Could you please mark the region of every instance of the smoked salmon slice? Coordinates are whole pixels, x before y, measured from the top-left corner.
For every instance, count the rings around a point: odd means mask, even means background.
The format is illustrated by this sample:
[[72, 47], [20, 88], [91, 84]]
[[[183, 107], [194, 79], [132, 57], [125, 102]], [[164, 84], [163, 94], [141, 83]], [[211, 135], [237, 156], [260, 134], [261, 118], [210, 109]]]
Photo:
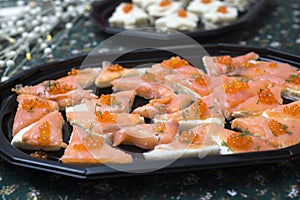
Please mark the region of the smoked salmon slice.
[[77, 164], [82, 163], [90, 164], [109, 163], [117, 163], [122, 164], [127, 163], [131, 163], [133, 160], [131, 156], [123, 151], [117, 149], [106, 143], [105, 139], [100, 135], [91, 134], [87, 133], [84, 129], [78, 126], [73, 126], [73, 131], [68, 145], [61, 159], [62, 163], [73, 163]]
[[61, 147], [65, 148], [67, 145], [63, 142], [62, 137], [63, 133], [62, 132], [62, 127], [64, 120], [62, 116], [59, 111], [55, 110], [55, 111], [49, 113], [36, 122], [24, 128], [17, 133], [13, 138], [11, 142], [13, 146], [24, 149], [35, 150], [55, 151], [60, 149]]
[[259, 55], [253, 52], [249, 52], [249, 53], [240, 56], [232, 57], [228, 55], [216, 56], [217, 57], [204, 56], [202, 60], [210, 76], [217, 76], [223, 74], [227, 74], [240, 68], [250, 61], [259, 59]]
[[274, 119], [268, 118], [262, 116], [258, 116], [260, 117], [238, 118], [234, 119], [232, 123], [232, 127], [243, 131], [247, 131], [255, 135], [260, 137], [265, 140], [271, 145], [277, 148], [283, 148], [297, 144], [300, 142], [300, 132], [299, 134], [300, 126], [299, 121], [292, 120], [288, 119], [278, 118]]
[[154, 122], [158, 122], [170, 120], [176, 120], [179, 122], [181, 131], [182, 130], [187, 130], [192, 128], [202, 123], [206, 123], [208, 121], [206, 120], [218, 121], [222, 124], [224, 122], [224, 118], [222, 113], [218, 106], [216, 105], [212, 96], [210, 95], [197, 99], [195, 102], [188, 107], [177, 112], [172, 113], [168, 114], [164, 114], [156, 115], [154, 119]]
[[289, 120], [300, 121], [300, 101], [296, 101], [291, 103], [283, 105], [278, 105], [277, 107], [270, 109], [265, 110], [262, 115], [268, 118], [271, 118], [276, 119], [281, 118], [287, 120]]
[[128, 113], [131, 111], [132, 105], [134, 101], [135, 95], [135, 90], [131, 90], [129, 91], [122, 91], [110, 94], [102, 94], [99, 98], [95, 99], [83, 99], [80, 104], [76, 105], [72, 107], [67, 107], [66, 110], [73, 111], [87, 111], [94, 112], [99, 111], [104, 112], [106, 111], [114, 113]]
[[224, 113], [226, 117], [230, 118], [230, 117], [232, 113], [232, 109], [239, 105], [241, 103], [245, 101], [249, 98], [255, 95], [257, 95], [260, 90], [263, 90], [272, 85], [269, 82], [265, 81], [247, 81], [239, 80], [238, 78], [222, 76], [223, 83], [222, 85], [215, 88], [213, 92], [213, 95], [216, 100], [223, 110]]
[[127, 127], [125, 127], [121, 129], [114, 134], [113, 141], [113, 145], [116, 146], [122, 144], [128, 144], [136, 146], [145, 149], [153, 149], [156, 145], [168, 143], [172, 141], [176, 134], [178, 134], [179, 129], [179, 125], [177, 121], [170, 121], [172, 120], [165, 122], [161, 122], [154, 124], [139, 124], [135, 126]]
[[275, 150], [276, 148], [268, 143], [266, 140], [264, 140], [258, 136], [252, 135], [254, 134], [249, 133], [247, 129], [241, 132], [238, 132], [227, 129], [224, 128], [221, 132], [220, 137], [219, 144], [221, 149], [220, 153], [223, 154], [241, 153], [248, 152], [262, 151], [271, 150]]
[[93, 85], [94, 82], [97, 75], [101, 70], [101, 68], [88, 68], [78, 69], [72, 68], [68, 73], [68, 75], [57, 80], [59, 82], [62, 84], [66, 83], [69, 84], [74, 83], [71, 85], [79, 86], [83, 88], [88, 88]]
[[48, 113], [59, 109], [59, 108], [56, 102], [54, 101], [43, 99], [33, 95], [22, 94], [17, 97], [18, 106], [14, 120], [12, 131], [12, 136], [15, 136], [17, 132], [31, 124], [37, 121]]
[[260, 90], [256, 95], [255, 95], [249, 98], [245, 101], [239, 104], [237, 107], [233, 108], [232, 112], [233, 112], [232, 116], [235, 117], [242, 117], [254, 115], [258, 115], [260, 114], [267, 109], [270, 109], [278, 106], [283, 104], [283, 99], [281, 98], [281, 94], [282, 88], [277, 86], [269, 88], [261, 89]]
[[182, 131], [181, 133], [177, 135], [173, 141], [167, 144], [160, 144], [156, 146], [152, 151], [144, 153], [143, 154], [147, 160], [153, 160], [174, 159], [186, 157], [203, 157], [207, 155], [213, 155], [219, 153], [219, 147], [216, 142], [219, 140], [219, 136], [223, 126], [222, 124], [214, 123], [204, 123], [197, 126], [192, 129], [186, 131]]
[[80, 103], [82, 99], [86, 98], [91, 99], [97, 97], [93, 94], [92, 94], [90, 90], [83, 90], [80, 86], [76, 86], [74, 85], [75, 83], [71, 81], [70, 83], [61, 82], [56, 80], [48, 80], [34, 86], [27, 86], [23, 87], [22, 85], [18, 85], [13, 91], [14, 91], [18, 94], [28, 94], [37, 96], [40, 98], [52, 100], [57, 102], [60, 108], [64, 111], [65, 107], [75, 105]]
[[104, 134], [122, 129], [124, 127], [129, 126], [133, 126], [137, 124], [144, 123], [144, 119], [137, 114], [119, 113], [111, 113], [107, 111], [103, 112], [89, 112], [83, 111], [73, 112], [71, 111], [66, 113], [67, 118], [69, 122], [73, 125], [77, 125], [82, 127], [87, 131], [91, 133], [102, 134]]
[[131, 69], [125, 68], [122, 66], [118, 64], [112, 64], [108, 62], [103, 62], [103, 67], [101, 71], [97, 76], [95, 82], [96, 86], [102, 88], [109, 87], [112, 85], [112, 81], [118, 79], [122, 77], [131, 76], [137, 76], [145, 69]]

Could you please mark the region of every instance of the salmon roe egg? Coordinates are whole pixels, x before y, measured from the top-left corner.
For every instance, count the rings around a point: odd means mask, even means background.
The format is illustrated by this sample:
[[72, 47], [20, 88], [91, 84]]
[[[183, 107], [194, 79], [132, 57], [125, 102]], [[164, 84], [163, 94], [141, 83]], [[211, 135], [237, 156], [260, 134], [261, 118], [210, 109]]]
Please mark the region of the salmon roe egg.
[[50, 143], [50, 126], [49, 122], [45, 121], [39, 126], [39, 134], [40, 134], [37, 138], [38, 143], [42, 146], [48, 146]]
[[256, 63], [254, 62], [249, 61], [243, 65], [247, 68], [251, 68], [256, 66]]
[[161, 7], [163, 7], [171, 5], [172, 2], [169, 0], [162, 0], [159, 5]]
[[299, 85], [300, 85], [300, 78], [299, 74], [291, 74], [287, 80], [285, 81], [288, 82], [293, 83]]
[[58, 94], [64, 94], [68, 92], [73, 90], [73, 87], [72, 86], [68, 84], [64, 84], [62, 85], [57, 81], [50, 81], [45, 85], [47, 92], [48, 90], [49, 94], [53, 95]]
[[178, 16], [184, 18], [188, 17], [187, 16], [187, 12], [183, 9], [180, 9], [178, 12]]
[[179, 141], [183, 143], [194, 144], [201, 144], [201, 141], [199, 135], [195, 133], [192, 131], [183, 131], [180, 135], [178, 139], [179, 139]]
[[117, 64], [113, 64], [115, 65], [111, 65], [107, 67], [107, 70], [111, 72], [115, 72], [122, 71], [124, 69], [121, 65]]
[[271, 105], [277, 103], [276, 99], [274, 95], [269, 88], [265, 88], [267, 89], [260, 89], [260, 91], [258, 93], [258, 102], [265, 104], [267, 104]]
[[101, 149], [103, 145], [103, 141], [104, 141], [103, 137], [95, 135], [91, 135], [84, 137], [82, 140], [83, 145], [85, 145], [85, 146], [88, 150]]
[[96, 118], [98, 122], [103, 123], [116, 123], [116, 118], [115, 114], [113, 114], [107, 111], [103, 112], [104, 113], [100, 112], [96, 112]]
[[72, 68], [71, 71], [68, 72], [69, 77], [70, 76], [73, 75], [77, 75], [78, 73], [78, 69]]
[[300, 114], [300, 106], [298, 104], [294, 104], [289, 106], [288, 105], [283, 108], [283, 112], [287, 114], [294, 115], [296, 115]]
[[95, 135], [87, 135], [89, 136], [85, 136], [82, 140], [82, 143], [80, 144], [76, 144], [73, 146], [74, 148], [75, 149], [79, 151], [97, 150], [102, 148], [104, 139], [102, 137]]
[[44, 108], [46, 112], [49, 112], [50, 110], [50, 106], [48, 102], [43, 101], [36, 98], [37, 99], [24, 99], [22, 103], [22, 107], [23, 109], [29, 111], [27, 112], [32, 112], [34, 108]]
[[230, 94], [232, 94], [242, 90], [245, 90], [249, 88], [249, 86], [247, 82], [241, 82], [240, 80], [236, 79], [235, 80], [228, 83], [225, 83], [224, 85], [225, 93]]
[[198, 106], [197, 109], [197, 113], [198, 113], [200, 118], [203, 118], [204, 117], [207, 110], [207, 106], [205, 102], [200, 99], [198, 99], [197, 102]]
[[287, 133], [287, 128], [288, 128], [287, 126], [282, 124], [275, 120], [271, 119], [268, 123], [268, 126], [272, 132], [275, 136], [282, 135]]
[[235, 151], [248, 150], [251, 146], [253, 143], [253, 141], [251, 137], [242, 133], [238, 133], [238, 132], [230, 135], [227, 139], [227, 145], [231, 150]]
[[161, 133], [165, 132], [166, 128], [165, 124], [161, 122], [154, 124], [152, 128], [153, 131], [156, 132], [161, 132]]
[[201, 0], [202, 3], [207, 4], [212, 2], [212, 0]]
[[228, 13], [227, 7], [225, 6], [220, 6], [219, 8], [218, 6], [217, 12], [225, 14]]
[[114, 100], [114, 97], [112, 95], [108, 94], [108, 95], [103, 94], [99, 97], [101, 98], [99, 99], [101, 104], [104, 105], [112, 105]]
[[189, 65], [189, 63], [185, 60], [178, 57], [172, 57], [168, 60], [165, 60], [161, 63], [163, 67], [172, 68], [179, 68], [183, 66]]
[[207, 82], [205, 78], [203, 78], [205, 77], [199, 74], [193, 74], [192, 76], [195, 80], [196, 83], [202, 86], [206, 86], [207, 84]]
[[224, 65], [228, 66], [232, 66], [233, 64], [233, 60], [231, 56], [226, 55], [224, 56], [218, 56], [217, 58], [217, 62]]
[[278, 64], [275, 62], [270, 62], [269, 65], [269, 67], [274, 68], [278, 67]]
[[123, 12], [125, 13], [129, 13], [133, 8], [133, 4], [131, 3], [126, 3], [123, 7]]

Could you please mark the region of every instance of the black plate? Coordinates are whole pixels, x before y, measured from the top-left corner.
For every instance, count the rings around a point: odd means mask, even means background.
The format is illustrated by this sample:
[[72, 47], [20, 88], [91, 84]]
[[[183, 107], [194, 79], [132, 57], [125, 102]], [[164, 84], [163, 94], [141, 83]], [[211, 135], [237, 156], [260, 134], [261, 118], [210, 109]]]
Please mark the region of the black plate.
[[[1, 102], [0, 115], [0, 155], [8, 162], [16, 165], [25, 167], [83, 179], [97, 179], [126, 176], [141, 175], [146, 173], [128, 173], [118, 171], [105, 165], [96, 165], [92, 166], [86, 165], [74, 165], [61, 163], [57, 159], [62, 152], [54, 153], [49, 156], [50, 160], [45, 160], [33, 158], [29, 155], [30, 152], [17, 149], [10, 144], [11, 136], [11, 129], [17, 105], [16, 100], [16, 95], [10, 90], [18, 84], [32, 85], [47, 79], [56, 79], [65, 75], [71, 68], [80, 66], [85, 57], [81, 56], [68, 60], [42, 65], [25, 72], [14, 78], [1, 84], [0, 87], [0, 98]], [[296, 159], [300, 154], [300, 143], [288, 148], [270, 151], [224, 155], [209, 156], [202, 158], [189, 158], [179, 159], [164, 168], [150, 173], [162, 173], [204, 169], [219, 168], [242, 165], [248, 165], [291, 160]], [[249, 47], [235, 45], [219, 44], [217, 45], [207, 45], [203, 47], [212, 55], [222, 55], [224, 54], [237, 55], [243, 54], [250, 51], [254, 51], [260, 55], [262, 60], [266, 60], [284, 62], [288, 63], [300, 69], [300, 57], [275, 50], [265, 48]], [[174, 54], [167, 51], [149, 49], [144, 51], [139, 51], [128, 53], [118, 58], [117, 62], [128, 67], [144, 63], [157, 62], [168, 58]], [[197, 52], [193, 50], [193, 45], [179, 50], [185, 50], [189, 52], [195, 52], [191, 56], [197, 56]], [[113, 54], [104, 54], [100, 55], [103, 60], [111, 58]], [[67, 140], [66, 134], [70, 131], [66, 125], [64, 131], [64, 140]], [[139, 164], [139, 160], [128, 165], [133, 168]], [[93, 65], [97, 66], [99, 62], [94, 62], [92, 57], [89, 66]], [[149, 162], [149, 169], [160, 162]], [[98, 56], [95, 60], [100, 60]]]
[[[201, 39], [205, 38], [219, 35], [220, 36], [227, 31], [243, 27], [251, 23], [255, 18], [263, 9], [268, 1], [269, 0], [257, 0], [247, 11], [243, 13], [239, 13], [238, 19], [234, 22], [230, 24], [216, 29], [208, 30], [203, 30], [199, 29], [194, 31], [188, 31], [182, 32], [187, 35], [194, 38]], [[130, 0], [113, 0], [115, 1], [107, 0], [102, 0], [102, 1], [94, 3], [91, 14], [92, 19], [94, 20], [99, 27], [101, 31], [110, 34], [117, 34], [127, 29], [123, 29], [125, 28], [112, 27], [109, 25], [108, 20], [117, 6], [123, 2], [130, 2]], [[153, 30], [149, 31], [141, 31], [137, 30], [132, 33], [131, 31], [129, 37], [135, 37], [149, 38], [162, 39], [172, 39], [172, 34], [170, 34], [155, 32]]]

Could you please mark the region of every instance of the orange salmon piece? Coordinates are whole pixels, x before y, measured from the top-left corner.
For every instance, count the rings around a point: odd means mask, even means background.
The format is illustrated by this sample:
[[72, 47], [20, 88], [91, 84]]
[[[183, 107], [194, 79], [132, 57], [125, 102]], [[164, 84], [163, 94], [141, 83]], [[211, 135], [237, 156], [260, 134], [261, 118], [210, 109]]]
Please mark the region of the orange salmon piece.
[[37, 121], [48, 113], [59, 109], [59, 108], [56, 102], [54, 101], [43, 99], [33, 95], [21, 94], [22, 95], [18, 95], [17, 99], [18, 103], [18, 106], [14, 120], [12, 131], [12, 136], [15, 136], [17, 132], [31, 124]]
[[270, 88], [262, 89], [255, 95], [251, 97], [237, 106], [237, 107], [233, 108], [233, 117], [238, 117], [243, 116], [243, 117], [252, 115], [256, 115], [260, 114], [267, 109], [269, 109], [279, 106], [277, 105], [282, 105], [283, 101], [282, 97], [281, 99], [281, 94], [282, 88], [280, 87], [275, 86]]
[[263, 114], [263, 116], [265, 116], [269, 118], [278, 119], [283, 118], [281, 119], [289, 120], [300, 121], [300, 101], [296, 101], [291, 103], [283, 105], [278, 105], [277, 107], [270, 109], [265, 110]]
[[109, 163], [118, 163], [122, 164], [126, 163], [130, 163], [133, 161], [132, 157], [128, 154], [122, 151], [112, 147], [105, 142], [104, 138], [99, 135], [91, 135], [87, 133], [84, 129], [78, 126], [73, 126], [73, 131], [70, 139], [69, 144], [65, 151], [63, 156], [61, 158], [62, 163], [85, 163], [89, 164], [94, 163], [92, 164]]
[[233, 120], [232, 124], [232, 128], [236, 128], [240, 130], [246, 130], [251, 133], [262, 138], [262, 139], [267, 140], [269, 144], [278, 148], [283, 148], [291, 146], [300, 143], [300, 136], [299, 132], [300, 128], [300, 125], [298, 121], [282, 119], [283, 118], [272, 119], [261, 116], [260, 117], [244, 118], [237, 118]]
[[229, 77], [224, 76], [222, 77], [223, 81], [223, 85], [219, 86], [214, 89], [213, 94], [214, 97], [218, 103], [218, 105], [222, 106], [223, 105], [222, 109], [224, 110], [225, 116], [229, 117], [232, 113], [232, 109], [249, 98], [255, 95], [257, 95], [260, 90], [263, 89], [267, 88], [270, 84], [269, 82], [263, 81], [251, 81], [245, 82], [238, 80], [240, 79]]
[[113, 143], [114, 147], [120, 144], [128, 144], [136, 146], [145, 149], [153, 149], [156, 145], [161, 144], [165, 144], [171, 142], [175, 136], [178, 132], [179, 128], [179, 125], [177, 121], [168, 121], [168, 122], [152, 124], [142, 124], [134, 126], [129, 127], [125, 127], [121, 129], [114, 134]]
[[227, 74], [240, 68], [244, 66], [244, 64], [252, 60], [257, 60], [259, 57], [259, 55], [253, 52], [252, 52], [247, 53], [247, 54], [235, 57], [232, 57], [228, 55], [214, 57], [206, 56], [203, 57], [203, 62], [208, 72], [208, 74], [212, 76], [216, 76], [222, 74]]
[[249, 152], [262, 151], [271, 150], [275, 150], [276, 148], [268, 143], [268, 142], [264, 140], [259, 137], [255, 136], [250, 133], [246, 131], [242, 132], [238, 132], [230, 130], [224, 128], [221, 132], [220, 136], [221, 154], [240, 153]]
[[56, 110], [47, 114], [35, 123], [30, 126], [23, 129], [16, 134], [12, 141], [12, 144], [17, 147], [26, 149], [37, 150], [41, 149], [50, 151], [54, 151], [59, 150], [62, 146], [64, 149], [67, 145], [62, 141], [62, 127], [64, 120], [61, 114]]

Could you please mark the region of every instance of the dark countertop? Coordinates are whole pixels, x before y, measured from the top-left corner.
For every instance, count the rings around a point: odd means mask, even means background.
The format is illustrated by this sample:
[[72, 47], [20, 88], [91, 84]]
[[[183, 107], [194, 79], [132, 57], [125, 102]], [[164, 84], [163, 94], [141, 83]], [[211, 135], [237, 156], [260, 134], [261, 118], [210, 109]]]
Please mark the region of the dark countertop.
[[[158, 175], [150, 175], [102, 180], [87, 181], [28, 169], [9, 164], [4, 161], [0, 161], [0, 181], [1, 185], [0, 192], [3, 199], [106, 199], [219, 199], [299, 199], [300, 175], [300, 160], [291, 162], [285, 162], [219, 169], [213, 169]], [[296, 0], [276, 0], [269, 4], [255, 22], [250, 26], [241, 30], [236, 30], [218, 37], [200, 43], [230, 43], [268, 47], [299, 55], [300, 46], [300, 2]], [[25, 66], [30, 66], [36, 63], [59, 60], [87, 53], [109, 36], [98, 33], [97, 27], [87, 19], [81, 19], [71, 30], [69, 35], [61, 42], [53, 53], [53, 58], [43, 58], [37, 55]]]

